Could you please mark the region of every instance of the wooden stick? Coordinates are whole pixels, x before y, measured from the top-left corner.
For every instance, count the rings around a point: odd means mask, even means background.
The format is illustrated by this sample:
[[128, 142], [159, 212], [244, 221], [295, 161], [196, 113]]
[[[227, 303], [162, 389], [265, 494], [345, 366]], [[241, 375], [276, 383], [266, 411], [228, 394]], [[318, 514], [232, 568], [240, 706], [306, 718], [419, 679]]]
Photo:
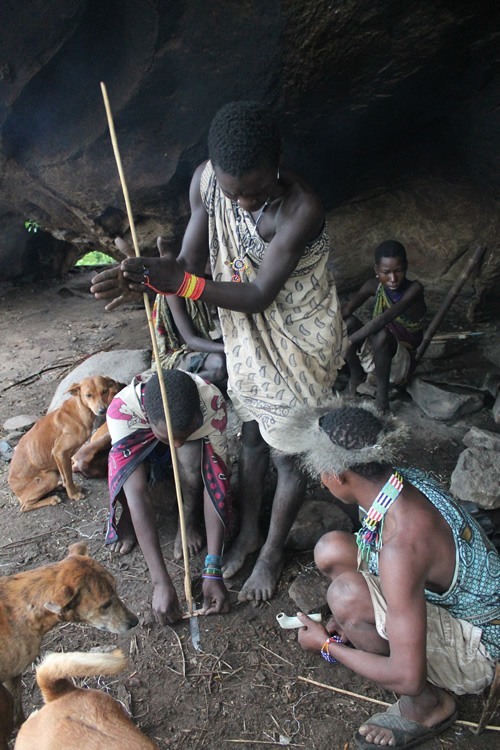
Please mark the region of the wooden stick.
[[[322, 683], [298, 675], [298, 680], [306, 683], [332, 691], [337, 693], [383, 706], [387, 707], [391, 705], [390, 703], [371, 698], [349, 691]], [[456, 720], [454, 723], [469, 727], [476, 728], [480, 725], [476, 723], [462, 720]], [[500, 731], [500, 726], [491, 725], [487, 725], [482, 728], [494, 731]]]
[[422, 358], [429, 345], [432, 338], [462, 287], [472, 272], [476, 265], [478, 265], [486, 249], [486, 246], [477, 245], [473, 254], [469, 259], [466, 265], [457, 279], [447, 294], [444, 301], [426, 330], [422, 341], [415, 355], [415, 363], [419, 362]]
[[[151, 313], [151, 309], [148, 295], [144, 291], [143, 298], [155, 360], [158, 364], [157, 371], [165, 417], [172, 462], [179, 515], [179, 522], [185, 571], [184, 580], [185, 594], [188, 606], [188, 613], [193, 614], [193, 601], [191, 587], [191, 581], [184, 511], [177, 458], [166, 391]], [[101, 87], [115, 159], [117, 166], [126, 207], [134, 249], [136, 257], [141, 257], [137, 239], [134, 220], [117, 141], [113, 118], [105, 84], [101, 81]]]

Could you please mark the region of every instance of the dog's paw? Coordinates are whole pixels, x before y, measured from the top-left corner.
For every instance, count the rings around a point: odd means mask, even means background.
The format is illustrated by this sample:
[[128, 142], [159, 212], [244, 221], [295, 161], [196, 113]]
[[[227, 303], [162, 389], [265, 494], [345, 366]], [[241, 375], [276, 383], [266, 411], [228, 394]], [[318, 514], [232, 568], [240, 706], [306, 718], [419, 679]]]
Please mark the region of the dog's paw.
[[70, 500], [74, 501], [78, 501], [84, 499], [86, 495], [86, 492], [82, 489], [78, 490], [74, 491], [76, 492], [70, 494], [68, 493]]

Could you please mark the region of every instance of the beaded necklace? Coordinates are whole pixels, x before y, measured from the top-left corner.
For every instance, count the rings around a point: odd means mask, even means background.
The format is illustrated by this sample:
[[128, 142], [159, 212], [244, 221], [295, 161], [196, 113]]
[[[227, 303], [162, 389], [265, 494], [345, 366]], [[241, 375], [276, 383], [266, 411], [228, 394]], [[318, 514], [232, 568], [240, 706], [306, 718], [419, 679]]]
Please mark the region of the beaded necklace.
[[[236, 229], [238, 240], [238, 257], [233, 261], [226, 260], [225, 264], [229, 266], [233, 272], [231, 279], [232, 282], [238, 283], [242, 282], [244, 274], [248, 271], [248, 267], [243, 258], [247, 251], [240, 230], [240, 226], [242, 219], [237, 202], [231, 202], [236, 224]], [[270, 196], [265, 202], [260, 210], [253, 226], [254, 235], [261, 219], [270, 202]]]
[[403, 489], [403, 477], [395, 470], [374, 500], [363, 521], [361, 528], [356, 534], [356, 541], [362, 559], [368, 560], [369, 556], [372, 551], [378, 551], [382, 545], [382, 533], [384, 518], [388, 510], [393, 504]]

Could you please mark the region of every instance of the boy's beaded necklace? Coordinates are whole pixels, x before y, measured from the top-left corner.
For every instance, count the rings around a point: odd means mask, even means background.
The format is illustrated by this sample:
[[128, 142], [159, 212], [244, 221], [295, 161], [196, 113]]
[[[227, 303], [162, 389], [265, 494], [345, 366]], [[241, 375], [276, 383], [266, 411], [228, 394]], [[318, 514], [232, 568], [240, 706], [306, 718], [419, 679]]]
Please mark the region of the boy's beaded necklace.
[[369, 556], [372, 551], [378, 551], [381, 547], [382, 532], [384, 517], [403, 489], [403, 477], [395, 470], [374, 500], [363, 521], [361, 528], [356, 534], [356, 541], [362, 559], [368, 560]]

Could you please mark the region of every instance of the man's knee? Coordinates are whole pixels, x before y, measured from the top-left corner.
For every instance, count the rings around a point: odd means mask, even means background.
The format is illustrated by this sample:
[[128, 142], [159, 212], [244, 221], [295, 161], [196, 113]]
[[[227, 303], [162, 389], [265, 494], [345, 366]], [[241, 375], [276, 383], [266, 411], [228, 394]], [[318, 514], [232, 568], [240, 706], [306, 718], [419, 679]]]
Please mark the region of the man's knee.
[[332, 574], [336, 568], [355, 567], [356, 550], [353, 541], [353, 535], [349, 533], [341, 531], [331, 531], [322, 536], [316, 544], [314, 550], [314, 555], [315, 563], [319, 570], [326, 574]]
[[370, 338], [375, 358], [381, 354], [390, 358], [393, 356], [397, 348], [397, 341], [390, 331], [386, 328], [382, 328], [381, 330], [371, 335]]
[[370, 594], [366, 583], [362, 574], [354, 570], [343, 572], [333, 580], [328, 589], [327, 598], [328, 603], [333, 616], [340, 625], [344, 625], [348, 622], [352, 625], [359, 621], [365, 621], [369, 612], [372, 608]]

